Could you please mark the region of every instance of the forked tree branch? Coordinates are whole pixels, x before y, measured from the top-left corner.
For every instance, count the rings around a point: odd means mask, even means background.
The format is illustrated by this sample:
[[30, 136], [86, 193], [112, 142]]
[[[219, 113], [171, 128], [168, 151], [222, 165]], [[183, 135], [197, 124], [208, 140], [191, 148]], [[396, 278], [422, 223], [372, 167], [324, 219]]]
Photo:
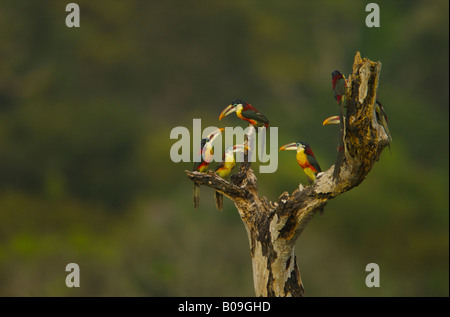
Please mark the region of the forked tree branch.
[[304, 296], [304, 291], [294, 250], [295, 242], [309, 221], [317, 211], [323, 210], [327, 201], [359, 185], [365, 178], [390, 140], [376, 119], [374, 108], [381, 66], [381, 62], [373, 62], [366, 58], [362, 59], [358, 51], [354, 59], [353, 72], [347, 83], [346, 105], [347, 111], [343, 134], [344, 149], [338, 152], [336, 163], [326, 171], [318, 175], [316, 182], [311, 186], [300, 185], [293, 193], [283, 192], [277, 202], [271, 202], [258, 194], [256, 177], [248, 161], [241, 164], [239, 172], [232, 176], [232, 182], [225, 181], [213, 171], [206, 173], [186, 171], [188, 177], [196, 183], [213, 188], [234, 202], [247, 231], [251, 250], [255, 291], [257, 296]]

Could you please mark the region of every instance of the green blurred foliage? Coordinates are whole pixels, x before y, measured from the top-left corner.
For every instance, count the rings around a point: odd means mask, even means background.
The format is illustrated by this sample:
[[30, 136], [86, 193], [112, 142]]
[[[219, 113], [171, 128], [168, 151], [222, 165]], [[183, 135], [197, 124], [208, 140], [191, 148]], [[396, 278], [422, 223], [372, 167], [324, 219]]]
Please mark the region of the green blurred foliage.
[[[201, 187], [200, 211], [192, 211], [192, 185], [183, 172], [194, 164], [170, 161], [171, 129], [180, 125], [192, 130], [192, 118], [202, 118], [202, 126], [246, 125], [232, 115], [219, 122], [218, 113], [234, 98], [244, 98], [262, 111], [279, 131], [278, 145], [300, 140], [310, 143], [324, 171], [335, 162], [338, 129], [320, 126], [323, 119], [338, 112], [331, 90], [330, 73], [336, 69], [350, 75], [355, 52], [383, 63], [378, 93], [388, 114], [393, 143], [360, 186], [328, 203], [323, 217], [315, 216], [297, 243], [300, 269], [307, 296], [448, 296], [449, 242], [449, 149], [448, 2], [443, 0], [423, 1], [377, 1], [381, 10], [381, 28], [366, 28], [365, 2], [353, 1], [180, 1], [77, 1], [81, 9], [81, 28], [66, 28], [65, 1], [0, 1], [0, 296], [254, 296], [247, 235], [233, 204], [226, 199], [224, 213], [215, 212], [212, 189]], [[258, 174], [260, 193], [274, 201], [285, 190], [291, 192], [306, 179], [291, 153], [282, 152], [276, 174]], [[381, 265], [381, 288], [370, 289], [365, 286], [365, 265], [372, 262]], [[65, 287], [65, 266], [74, 261], [81, 268], [81, 288], [75, 289]]]

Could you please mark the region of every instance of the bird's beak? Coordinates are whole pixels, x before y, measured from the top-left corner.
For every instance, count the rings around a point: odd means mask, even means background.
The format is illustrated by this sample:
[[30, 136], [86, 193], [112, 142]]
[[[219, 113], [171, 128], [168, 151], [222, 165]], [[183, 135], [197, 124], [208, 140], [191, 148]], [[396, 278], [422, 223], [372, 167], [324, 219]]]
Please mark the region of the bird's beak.
[[288, 150], [297, 150], [297, 146], [296, 142], [292, 142], [294, 143], [290, 143], [285, 145], [281, 147], [280, 147], [279, 151]]
[[217, 138], [218, 135], [226, 129], [224, 128], [220, 128], [213, 131], [213, 132], [208, 135], [209, 142], [213, 142], [215, 138]]
[[336, 124], [340, 124], [340, 120], [339, 116], [333, 116], [328, 118], [323, 121], [323, 126], [325, 125]]
[[232, 105], [231, 104], [225, 108], [221, 113], [219, 117], [219, 121], [224, 117], [230, 114], [231, 113], [236, 111], [236, 108]]
[[233, 146], [233, 152], [239, 152], [247, 150], [247, 151], [251, 149], [246, 145], [241, 144]]

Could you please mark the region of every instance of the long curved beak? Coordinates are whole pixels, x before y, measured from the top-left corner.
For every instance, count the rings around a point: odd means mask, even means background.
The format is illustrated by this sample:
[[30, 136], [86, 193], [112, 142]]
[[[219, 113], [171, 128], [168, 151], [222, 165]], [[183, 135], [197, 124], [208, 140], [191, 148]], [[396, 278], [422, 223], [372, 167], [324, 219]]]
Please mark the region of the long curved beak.
[[297, 146], [296, 142], [292, 142], [294, 143], [290, 143], [285, 145], [281, 147], [280, 147], [279, 151], [290, 150], [297, 150]]
[[226, 129], [224, 128], [220, 128], [215, 130], [214, 131], [207, 136], [207, 137], [209, 140], [209, 142], [213, 142], [217, 136], [219, 136], [221, 132], [222, 132]]
[[236, 111], [236, 108], [232, 105], [231, 104], [225, 108], [221, 113], [219, 117], [219, 121], [224, 117]]
[[333, 116], [328, 118], [323, 121], [323, 126], [333, 124], [340, 124], [340, 117], [338, 116]]
[[234, 145], [233, 148], [233, 152], [244, 152], [246, 150], [250, 150], [250, 148], [246, 145], [240, 144], [238, 145]]

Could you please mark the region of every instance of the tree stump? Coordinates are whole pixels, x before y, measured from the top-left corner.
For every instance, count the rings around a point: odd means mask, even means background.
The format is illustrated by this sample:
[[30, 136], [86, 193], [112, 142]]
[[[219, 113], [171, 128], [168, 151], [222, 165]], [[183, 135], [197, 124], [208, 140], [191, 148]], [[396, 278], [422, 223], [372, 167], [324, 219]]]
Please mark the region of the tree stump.
[[338, 152], [336, 163], [326, 171], [319, 174], [314, 185], [304, 187], [302, 184], [291, 194], [285, 191], [280, 196], [277, 202], [272, 202], [259, 195], [257, 189], [257, 179], [248, 161], [241, 163], [239, 172], [231, 177], [231, 182], [222, 179], [213, 170], [206, 173], [186, 171], [188, 177], [197, 183], [214, 189], [233, 201], [245, 226], [248, 236], [252, 261], [254, 288], [257, 296], [304, 296], [304, 290], [295, 252], [295, 242], [309, 221], [317, 212], [323, 209], [329, 200], [359, 185], [365, 178], [385, 147], [389, 144], [388, 136], [377, 122], [374, 109], [381, 66], [381, 62], [373, 62], [366, 58], [362, 59], [358, 51], [354, 58], [353, 71], [347, 82], [346, 106], [347, 114], [342, 133], [344, 149]]

